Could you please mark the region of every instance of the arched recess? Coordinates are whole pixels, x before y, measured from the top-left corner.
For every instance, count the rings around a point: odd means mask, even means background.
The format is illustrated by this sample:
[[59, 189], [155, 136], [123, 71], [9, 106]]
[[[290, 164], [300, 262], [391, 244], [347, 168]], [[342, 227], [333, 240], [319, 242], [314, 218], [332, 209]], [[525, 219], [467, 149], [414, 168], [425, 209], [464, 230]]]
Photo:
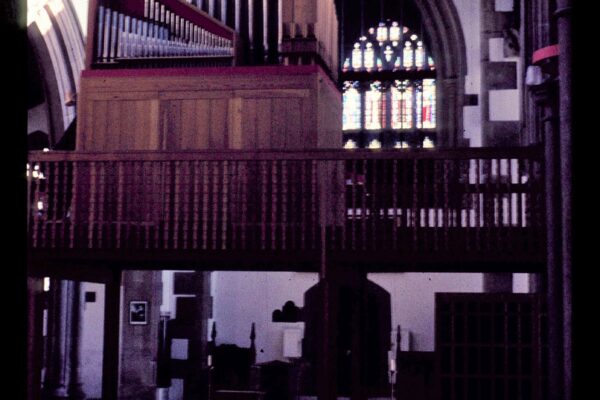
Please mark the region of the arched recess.
[[28, 2], [27, 29], [27, 35], [32, 57], [31, 62], [36, 63], [39, 69], [40, 86], [43, 88], [45, 105], [49, 119], [49, 139], [51, 148], [59, 141], [76, 116], [75, 98], [79, 85], [80, 73], [84, 66], [84, 41], [77, 15], [70, 0], [41, 0]]
[[463, 110], [465, 83], [465, 77], [467, 73], [467, 62], [465, 41], [459, 16], [453, 0], [413, 0], [414, 5], [419, 9], [425, 30], [428, 34], [430, 39], [430, 49], [436, 62], [437, 74], [438, 139], [438, 147], [454, 147], [467, 146], [469, 141], [463, 138]]

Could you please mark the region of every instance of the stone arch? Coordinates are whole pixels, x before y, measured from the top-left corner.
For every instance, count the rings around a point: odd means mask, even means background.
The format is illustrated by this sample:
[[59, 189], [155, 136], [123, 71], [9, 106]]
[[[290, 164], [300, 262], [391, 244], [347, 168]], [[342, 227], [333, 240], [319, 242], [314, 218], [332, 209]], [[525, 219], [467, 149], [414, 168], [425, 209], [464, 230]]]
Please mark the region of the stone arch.
[[70, 0], [60, 0], [52, 2], [41, 2], [35, 7], [28, 10], [27, 20], [27, 30], [28, 44], [33, 58], [30, 62], [37, 63], [40, 73], [40, 84], [43, 88], [46, 105], [48, 109], [49, 120], [49, 138], [51, 147], [58, 142], [76, 116], [74, 101], [79, 85], [80, 73], [84, 66], [84, 58], [85, 54], [83, 36], [76, 12]]
[[413, 0], [413, 4], [417, 7], [421, 14], [424, 28], [430, 39], [430, 50], [433, 54], [438, 72], [437, 82], [438, 126], [438, 144], [442, 147], [457, 147], [467, 145], [467, 140], [463, 138], [463, 104], [467, 66], [466, 47], [460, 19], [453, 0]]

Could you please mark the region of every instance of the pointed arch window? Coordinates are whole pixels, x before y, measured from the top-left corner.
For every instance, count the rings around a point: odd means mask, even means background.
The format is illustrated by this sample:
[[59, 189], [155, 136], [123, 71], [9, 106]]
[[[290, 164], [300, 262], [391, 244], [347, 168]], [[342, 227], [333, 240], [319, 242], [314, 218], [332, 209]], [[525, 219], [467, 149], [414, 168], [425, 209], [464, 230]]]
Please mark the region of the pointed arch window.
[[364, 67], [367, 71], [371, 71], [374, 68], [375, 64], [375, 54], [372, 43], [368, 43], [366, 44], [366, 48], [364, 51]]
[[[393, 141], [388, 140], [381, 136], [379, 140], [386, 143], [404, 143], [409, 139], [414, 142], [414, 137], [435, 138], [436, 120], [436, 76], [434, 59], [427, 49], [424, 39], [408, 28], [396, 22], [387, 21], [369, 29], [367, 35], [361, 37], [355, 42], [348, 58], [344, 60], [342, 71], [344, 83], [343, 90], [343, 129], [352, 133], [352, 138], [365, 145], [374, 139], [372, 135], [385, 131], [388, 138], [392, 135]], [[358, 140], [361, 131], [369, 137]], [[344, 79], [350, 76], [354, 79]]]
[[374, 82], [365, 93], [365, 129], [370, 130], [378, 130], [382, 129], [382, 117], [385, 115], [385, 111], [383, 99], [383, 95], [380, 82]]
[[391, 116], [391, 125], [392, 129], [412, 129], [413, 127], [412, 117], [413, 109], [413, 88], [409, 83], [409, 81], [396, 81], [391, 87], [391, 101], [392, 105]]
[[343, 130], [356, 130], [361, 128], [361, 95], [356, 87], [358, 82], [353, 83], [347, 82], [344, 89], [343, 98]]
[[424, 79], [422, 86], [422, 129], [436, 129], [436, 94], [435, 79]]
[[362, 51], [359, 43], [355, 43], [353, 51], [352, 49], [352, 61], [351, 65], [353, 70], [359, 70], [361, 69], [363, 65], [362, 58]]

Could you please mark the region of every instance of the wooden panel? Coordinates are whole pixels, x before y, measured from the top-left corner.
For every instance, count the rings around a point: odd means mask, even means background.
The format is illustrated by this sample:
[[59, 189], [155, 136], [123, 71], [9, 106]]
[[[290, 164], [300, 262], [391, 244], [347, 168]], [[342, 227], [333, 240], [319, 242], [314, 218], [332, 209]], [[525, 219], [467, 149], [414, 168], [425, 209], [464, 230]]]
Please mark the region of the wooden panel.
[[121, 119], [120, 112], [121, 106], [120, 102], [115, 102], [107, 101], [107, 107], [105, 131], [102, 134], [102, 138], [99, 142], [102, 150], [109, 151], [119, 150], [119, 137], [121, 129]]
[[[154, 90], [150, 91], [144, 91], [124, 90], [124, 88], [120, 88], [120, 90], [116, 90], [107, 92], [103, 92], [101, 91], [97, 92], [93, 91], [93, 92], [86, 93], [86, 99], [93, 101], [106, 100], [111, 101], [134, 100], [148, 100], [157, 98], [159, 96], [158, 92]], [[128, 85], [124, 87], [129, 89]]]
[[93, 127], [94, 116], [93, 109], [94, 103], [84, 98], [77, 104], [79, 119], [77, 125], [77, 129], [76, 150], [83, 150], [86, 148], [87, 142], [92, 135], [91, 134]]
[[275, 149], [282, 149], [286, 147], [286, 131], [288, 123], [286, 114], [287, 110], [287, 102], [278, 100], [272, 102], [272, 128], [271, 147]]
[[136, 101], [134, 110], [133, 111], [136, 116], [136, 123], [134, 127], [135, 134], [132, 146], [132, 149], [137, 150], [159, 150], [158, 119], [158, 101], [154, 100], [148, 100], [146, 101]]
[[257, 143], [257, 147], [263, 149], [267, 149], [271, 147], [271, 134], [272, 136], [271, 126], [272, 110], [271, 106], [272, 100], [268, 98], [264, 99], [255, 99], [256, 105], [256, 121]]
[[180, 137], [180, 149], [187, 150], [205, 148], [196, 146], [196, 142], [199, 131], [202, 127], [201, 120], [197, 120], [199, 116], [196, 109], [197, 102], [191, 98], [187, 100], [182, 100], [181, 113], [181, 125], [182, 131], [177, 133]]
[[256, 99], [243, 99], [242, 104], [242, 133], [242, 149], [257, 149], [257, 140], [256, 113], [257, 115], [256, 106]]
[[233, 91], [229, 90], [222, 90], [210, 91], [202, 90], [182, 91], [177, 88], [177, 90], [165, 91], [161, 91], [157, 96], [162, 100], [171, 100], [204, 99], [225, 99], [233, 96]]
[[130, 101], [121, 101], [120, 111], [121, 127], [118, 150], [131, 150], [135, 149], [135, 143], [136, 127], [143, 118], [142, 116], [137, 113], [137, 102], [128, 100]]
[[210, 138], [209, 147], [212, 149], [226, 149], [228, 145], [228, 132], [229, 128], [228, 123], [228, 101], [224, 99], [214, 99], [210, 101]]
[[[274, 74], [265, 79], [263, 75], [245, 73], [231, 76], [208, 76], [113, 77], [108, 78], [86, 77], [82, 84], [82, 99], [86, 99], [89, 105], [81, 118], [86, 127], [91, 125], [93, 129], [81, 128], [82, 138], [89, 134], [90, 138], [81, 141], [84, 150], [168, 149], [173, 150], [225, 149], [288, 148], [293, 149], [323, 147], [320, 138], [325, 134], [328, 138], [334, 133], [321, 131], [334, 128], [328, 121], [339, 117], [341, 110], [340, 100], [332, 97], [335, 88], [331, 85], [317, 84], [316, 75]], [[318, 96], [317, 90], [328, 92], [326, 97]]]
[[283, 88], [276, 90], [238, 90], [233, 94], [237, 97], [248, 98], [281, 98], [298, 97], [309, 98], [311, 95], [311, 90], [305, 89], [292, 89]]
[[195, 131], [191, 135], [194, 148], [199, 149], [206, 149], [210, 148], [210, 131], [209, 127], [210, 111], [210, 100], [206, 99], [198, 99], [194, 100], [195, 108]]
[[166, 113], [165, 118], [166, 118], [165, 123], [167, 128], [165, 132], [165, 148], [168, 150], [175, 150], [180, 148], [181, 144], [181, 112], [182, 100], [171, 100], [169, 101], [165, 101], [165, 109]]
[[318, 147], [318, 136], [320, 132], [317, 131], [317, 114], [319, 108], [317, 102], [317, 93], [313, 92], [310, 98], [302, 99], [301, 103], [301, 130], [296, 134], [302, 137], [302, 143], [300, 144], [300, 148], [307, 149]]
[[342, 129], [342, 100], [341, 93], [333, 86], [327, 82], [320, 82], [316, 100], [318, 117], [316, 130], [319, 134], [318, 141], [318, 147], [335, 148], [340, 148], [342, 145], [342, 137], [339, 133]]
[[146, 115], [146, 117], [139, 118], [133, 129], [132, 151], [133, 150], [153, 149], [149, 145], [151, 135], [152, 135], [150, 119], [150, 101], [135, 101], [133, 113], [138, 116], [142, 116]]
[[264, 75], [242, 74], [241, 75], [185, 76], [130, 77], [91, 78], [86, 76], [82, 80], [85, 84], [82, 89], [87, 93], [94, 93], [100, 96], [102, 92], [111, 95], [115, 93], [123, 93], [125, 87], [129, 93], [146, 92], [161, 92], [161, 96], [180, 99], [187, 97], [186, 93], [197, 93], [199, 88], [204, 92], [216, 93], [237, 90], [269, 90], [292, 89], [312, 89], [314, 85], [314, 75], [296, 75], [292, 74], [280, 75], [269, 75], [267, 80]]
[[234, 98], [229, 101], [229, 125], [230, 129], [229, 134], [229, 148], [234, 149], [241, 149], [243, 144], [242, 139], [242, 98]]
[[304, 138], [302, 136], [302, 126], [303, 124], [301, 111], [302, 109], [302, 101], [298, 98], [290, 98], [285, 100], [286, 110], [287, 110], [285, 115], [286, 121], [286, 127], [285, 138], [286, 148], [291, 149], [299, 149], [303, 147]]
[[87, 108], [90, 113], [90, 118], [87, 119], [86, 124], [86, 132], [83, 133], [83, 139], [80, 144], [78, 141], [78, 150], [91, 150], [98, 148], [99, 142], [103, 138], [103, 134], [106, 129], [105, 126], [106, 125], [107, 111], [108, 104], [104, 101], [89, 101]]
[[100, 143], [102, 147], [102, 150], [109, 151], [114, 151], [119, 149], [119, 138], [121, 130], [121, 102], [115, 101], [107, 101], [107, 111], [106, 120], [107, 118], [106, 130], [103, 134], [103, 139]]

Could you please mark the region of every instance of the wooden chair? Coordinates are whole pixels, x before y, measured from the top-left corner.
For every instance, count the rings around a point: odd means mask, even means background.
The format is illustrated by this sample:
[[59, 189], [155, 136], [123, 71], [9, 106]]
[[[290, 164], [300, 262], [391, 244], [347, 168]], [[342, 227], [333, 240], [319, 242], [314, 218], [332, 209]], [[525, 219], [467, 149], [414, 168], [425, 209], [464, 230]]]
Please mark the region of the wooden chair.
[[256, 362], [255, 331], [255, 324], [252, 323], [250, 338], [250, 346], [246, 348], [237, 346], [236, 344], [216, 344], [216, 323], [213, 323], [211, 335], [211, 340], [208, 344], [207, 354], [211, 357], [212, 365], [210, 368], [210, 398], [213, 400], [262, 400], [264, 395], [258, 388], [258, 382], [256, 378], [252, 376], [252, 369]]

